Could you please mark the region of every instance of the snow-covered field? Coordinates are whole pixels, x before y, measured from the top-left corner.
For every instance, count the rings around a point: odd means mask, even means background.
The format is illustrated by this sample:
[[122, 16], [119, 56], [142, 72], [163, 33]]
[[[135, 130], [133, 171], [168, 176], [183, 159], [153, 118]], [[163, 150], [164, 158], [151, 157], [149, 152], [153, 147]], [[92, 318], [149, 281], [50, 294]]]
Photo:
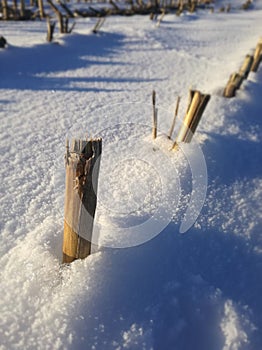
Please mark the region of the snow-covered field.
[[[159, 28], [147, 17], [108, 17], [99, 35], [91, 34], [96, 19], [79, 19], [72, 35], [57, 36], [52, 44], [45, 43], [46, 27], [45, 22], [0, 22], [0, 32], [9, 42], [8, 49], [0, 50], [1, 126], [0, 142], [1, 160], [1, 203], [0, 349], [43, 349], [222, 350], [260, 350], [262, 346], [262, 262], [261, 213], [262, 199], [261, 154], [262, 68], [248, 77], [234, 99], [223, 99], [222, 92], [230, 74], [238, 70], [246, 55], [254, 49], [262, 33], [262, 1], [255, 1], [252, 10], [245, 12], [237, 9], [239, 2], [235, 1], [231, 13], [200, 11], [194, 14], [166, 15]], [[63, 225], [64, 169], [65, 138], [84, 136], [103, 136], [103, 154], [99, 181], [98, 200], [94, 254], [82, 261], [76, 261], [69, 266], [61, 266]], [[196, 134], [194, 143], [184, 152], [170, 152], [165, 135], [169, 130], [178, 94], [182, 97], [179, 116], [181, 120], [185, 112], [190, 87], [212, 95]], [[152, 113], [151, 98], [152, 89], [156, 89], [160, 137], [154, 142], [150, 138]], [[201, 211], [195, 224], [185, 233], [179, 233], [187, 206], [194, 207], [195, 215]], [[196, 168], [197, 184], [204, 186], [197, 189], [191, 179]], [[207, 171], [207, 190], [205, 194], [205, 171]], [[206, 200], [202, 208], [201, 197]], [[197, 190], [199, 197], [192, 198]]]

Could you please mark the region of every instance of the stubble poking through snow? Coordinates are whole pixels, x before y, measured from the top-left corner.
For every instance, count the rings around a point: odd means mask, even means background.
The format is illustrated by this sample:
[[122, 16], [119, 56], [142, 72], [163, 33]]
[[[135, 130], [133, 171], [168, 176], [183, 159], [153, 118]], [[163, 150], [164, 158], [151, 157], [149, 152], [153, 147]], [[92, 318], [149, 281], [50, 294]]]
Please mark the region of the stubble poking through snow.
[[[262, 324], [261, 282], [261, 201], [261, 70], [246, 80], [233, 101], [222, 99], [221, 93], [230, 74], [237, 70], [247, 54], [253, 49], [262, 31], [260, 1], [255, 1], [255, 11], [239, 12], [237, 3], [230, 14], [199, 12], [180, 16], [166, 15], [159, 29], [146, 17], [108, 17], [101, 33], [95, 36], [90, 33], [96, 19], [79, 19], [74, 34], [58, 38], [59, 44], [45, 44], [46, 26], [44, 22], [8, 22], [0, 29], [11, 45], [0, 53], [1, 81], [1, 131], [0, 140], [1, 162], [0, 172], [1, 180], [1, 265], [0, 336], [2, 349], [126, 349], [186, 349], [206, 350], [237, 349], [260, 350], [262, 346], [261, 332]], [[135, 241], [142, 237], [147, 243], [126, 249], [104, 249], [83, 261], [77, 261], [69, 266], [60, 266], [63, 228], [64, 171], [64, 144], [66, 136], [77, 137], [86, 133], [90, 136], [102, 136], [104, 145], [99, 183], [97, 214], [97, 241], [105, 246], [127, 243], [132, 246], [132, 234], [122, 235], [128, 225], [133, 230], [156, 216], [150, 227], [138, 233]], [[183, 117], [187, 102], [187, 93], [190, 86], [213, 95], [198, 129], [195, 140], [201, 144], [208, 170], [208, 187], [206, 204], [195, 226], [184, 235], [178, 235], [180, 224], [191, 197], [192, 173], [183, 153], [170, 156], [162, 135], [154, 144], [151, 139], [152, 108], [150, 104], [152, 89], [157, 91], [160, 134], [168, 131], [172, 120], [177, 96], [182, 96], [179, 118]], [[159, 225], [166, 222], [167, 216], [169, 220], [159, 235]]]

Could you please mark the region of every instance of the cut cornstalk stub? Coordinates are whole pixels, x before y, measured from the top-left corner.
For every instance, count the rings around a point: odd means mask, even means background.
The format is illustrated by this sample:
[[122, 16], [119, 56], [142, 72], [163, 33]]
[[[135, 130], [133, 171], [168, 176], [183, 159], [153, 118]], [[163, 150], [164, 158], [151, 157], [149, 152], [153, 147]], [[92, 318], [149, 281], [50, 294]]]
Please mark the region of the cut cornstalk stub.
[[254, 59], [255, 58], [251, 55], [246, 55], [245, 59], [242, 66], [241, 67], [239, 72], [240, 76], [241, 74], [246, 80], [248, 76], [252, 66]]
[[3, 20], [7, 20], [9, 16], [8, 11], [8, 5], [7, 0], [3, 0], [1, 1], [2, 7], [2, 18]]
[[176, 140], [173, 146], [173, 149], [176, 149], [180, 142], [190, 143], [198, 125], [205, 109], [210, 99], [210, 95], [206, 94], [202, 94], [202, 93], [198, 91], [194, 91], [190, 90], [190, 99], [191, 101], [186, 114], [182, 125], [179, 132]]
[[159, 27], [165, 15], [165, 11], [163, 11], [156, 25], [158, 27]]
[[105, 21], [105, 17], [101, 18], [99, 18], [96, 23], [92, 31], [94, 34], [97, 34], [99, 30], [100, 30], [103, 25]]
[[47, 21], [47, 40], [48, 42], [52, 42], [53, 38], [53, 36], [55, 28], [56, 22], [52, 22], [48, 16]]
[[252, 3], [252, 0], [247, 0], [243, 5], [242, 3], [242, 8], [243, 10], [247, 10], [251, 7]]
[[43, 0], [38, 0], [38, 5], [40, 18], [43, 19], [45, 16], [44, 8], [43, 4]]
[[102, 140], [100, 138], [88, 140], [73, 140], [70, 150], [68, 140], [66, 143], [66, 179], [65, 202], [63, 252], [63, 263], [69, 263], [77, 259], [83, 259], [91, 254], [91, 247], [93, 226], [97, 200], [97, 192], [99, 168], [102, 149]]
[[235, 73], [231, 75], [225, 89], [224, 88], [223, 96], [229, 98], [234, 97], [236, 92], [240, 87], [244, 79], [242, 75], [238, 73]]
[[174, 130], [177, 117], [179, 108], [180, 101], [181, 99], [179, 95], [177, 99], [176, 107], [173, 119], [172, 124], [169, 131], [168, 138], [171, 139], [172, 137], [173, 132]]
[[254, 55], [254, 59], [251, 69], [252, 72], [256, 72], [257, 71], [261, 61], [262, 61], [262, 41], [261, 41], [257, 44], [256, 49]]
[[153, 112], [153, 124], [152, 135], [153, 139], [156, 139], [157, 135], [157, 117], [158, 111], [156, 107], [156, 94], [155, 90], [153, 90], [152, 95]]
[[156, 139], [157, 137], [157, 123], [158, 109], [156, 108], [154, 109], [153, 122], [153, 132], [152, 130], [153, 139]]

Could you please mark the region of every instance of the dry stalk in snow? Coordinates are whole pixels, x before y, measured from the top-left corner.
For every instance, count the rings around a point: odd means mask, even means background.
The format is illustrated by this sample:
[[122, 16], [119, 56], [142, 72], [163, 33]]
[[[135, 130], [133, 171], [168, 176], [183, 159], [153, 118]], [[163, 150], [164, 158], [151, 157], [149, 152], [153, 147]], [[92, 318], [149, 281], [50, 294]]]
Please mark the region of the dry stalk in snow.
[[153, 139], [156, 139], [157, 135], [157, 115], [158, 111], [156, 107], [156, 94], [155, 90], [153, 90], [152, 95], [153, 112], [153, 126], [152, 133]]
[[77, 259], [82, 259], [91, 254], [91, 247], [93, 224], [97, 201], [97, 192], [99, 168], [102, 149], [102, 139], [92, 139], [90, 140], [75, 140], [72, 142], [71, 149], [69, 149], [69, 142], [66, 143], [66, 180], [65, 203], [64, 235], [63, 244], [63, 263], [69, 263]]
[[190, 90], [189, 100], [189, 104], [187, 110], [183, 123], [179, 131], [178, 135], [172, 149], [176, 149], [180, 142], [190, 143], [198, 125], [205, 109], [210, 99], [210, 94], [203, 94], [199, 91], [195, 90]]

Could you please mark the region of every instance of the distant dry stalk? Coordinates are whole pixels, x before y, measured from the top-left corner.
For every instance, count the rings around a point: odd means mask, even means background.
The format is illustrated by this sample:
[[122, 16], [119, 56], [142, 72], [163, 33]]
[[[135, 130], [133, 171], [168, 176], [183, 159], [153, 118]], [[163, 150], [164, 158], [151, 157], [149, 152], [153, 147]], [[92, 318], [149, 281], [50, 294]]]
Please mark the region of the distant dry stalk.
[[24, 0], [20, 0], [20, 16], [23, 17], [24, 17], [25, 13], [25, 1]]
[[252, 72], [256, 72], [259, 66], [259, 65], [262, 60], [262, 41], [261, 41], [257, 44], [256, 49], [254, 55], [254, 61], [252, 65], [251, 70]]
[[59, 10], [54, 4], [52, 0], [46, 0], [47, 2], [51, 7], [55, 13], [57, 17], [58, 20], [60, 33], [67, 33], [65, 32], [63, 16], [61, 12]]
[[[63, 9], [66, 13], [67, 16], [71, 18], [74, 18], [74, 14], [70, 9], [65, 3], [65, 2], [58, 0], [57, 1], [57, 2]], [[66, 1], [69, 2], [68, 0]]]
[[117, 5], [113, 0], [109, 0], [109, 3], [113, 6], [116, 11], [120, 11], [120, 9]]
[[105, 17], [101, 18], [99, 18], [96, 23], [92, 31], [94, 34], [98, 33], [98, 32], [101, 28], [105, 21]]
[[40, 17], [42, 20], [45, 16], [43, 4], [43, 0], [38, 0], [38, 5]]
[[249, 9], [252, 3], [252, 0], [248, 0], [242, 5], [242, 9], [245, 10]]
[[55, 22], [51, 22], [50, 18], [48, 16], [47, 21], [47, 40], [48, 42], [52, 42], [53, 38], [53, 36], [55, 28], [56, 23]]
[[168, 138], [171, 139], [172, 137], [173, 132], [174, 130], [177, 117], [179, 108], [180, 100], [181, 100], [180, 96], [178, 96], [176, 104], [176, 107], [172, 123], [169, 133]]
[[3, 20], [7, 20], [8, 18], [8, 13], [7, 0], [2, 0], [2, 16]]
[[165, 15], [165, 11], [163, 11], [158, 21], [156, 26], [159, 27]]
[[226, 7], [226, 12], [229, 13], [231, 9], [231, 4], [228, 4]]
[[183, 13], [185, 5], [184, 2], [184, 0], [179, 0], [177, 7], [178, 7], [177, 12], [176, 10], [176, 15], [178, 16], [182, 15], [180, 14]]
[[152, 95], [153, 112], [153, 128], [152, 133], [153, 139], [156, 139], [157, 135], [157, 117], [156, 100], [156, 94], [155, 90], [153, 90]]
[[194, 1], [191, 1], [189, 8], [189, 12], [191, 12], [191, 13], [195, 12], [197, 4], [197, 2], [193, 0]]
[[17, 0], [13, 0], [13, 4], [14, 18], [17, 19]]

